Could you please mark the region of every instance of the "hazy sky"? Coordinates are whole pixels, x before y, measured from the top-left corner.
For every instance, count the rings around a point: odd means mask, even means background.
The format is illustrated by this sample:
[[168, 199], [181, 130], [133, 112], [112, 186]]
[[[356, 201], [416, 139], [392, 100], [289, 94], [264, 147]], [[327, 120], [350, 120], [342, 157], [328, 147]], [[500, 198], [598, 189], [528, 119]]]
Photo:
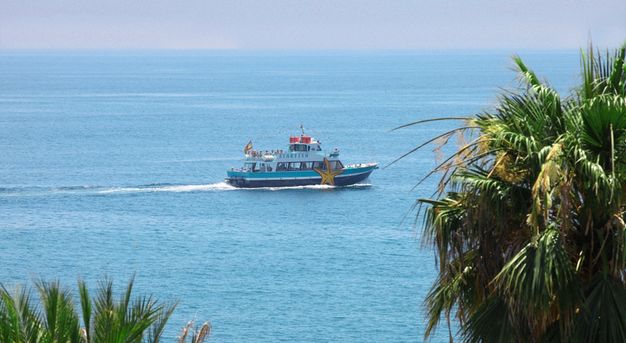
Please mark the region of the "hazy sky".
[[626, 0], [575, 1], [571, 0], [461, 0], [457, 1], [435, 0], [416, 1], [340, 0], [331, 1], [287, 0], [97, 0], [0, 0], [0, 48], [79, 48], [230, 48], [253, 49], [377, 49], [568, 48], [576, 48], [586, 45], [589, 35], [598, 46], [615, 47], [626, 40]]

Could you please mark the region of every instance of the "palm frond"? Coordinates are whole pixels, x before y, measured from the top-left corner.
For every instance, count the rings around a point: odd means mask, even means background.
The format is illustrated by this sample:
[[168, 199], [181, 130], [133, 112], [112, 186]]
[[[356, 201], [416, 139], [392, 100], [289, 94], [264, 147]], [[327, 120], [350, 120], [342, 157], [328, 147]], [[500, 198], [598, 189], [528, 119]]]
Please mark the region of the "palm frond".
[[162, 335], [164, 331], [166, 325], [174, 311], [178, 303], [175, 303], [164, 307], [160, 312], [157, 319], [152, 327], [152, 329], [148, 332], [148, 336], [146, 342], [149, 343], [159, 343]]
[[513, 59], [523, 80], [531, 87], [541, 86], [541, 83], [534, 72], [528, 68], [520, 57], [516, 55], [517, 56], [513, 56]]
[[592, 281], [585, 292], [586, 296], [585, 301], [579, 310], [580, 312], [577, 317], [573, 339], [576, 342], [626, 342], [626, 292], [623, 283], [609, 278], [606, 275], [598, 274]]
[[91, 342], [91, 329], [92, 303], [86, 283], [81, 280], [78, 283], [79, 292], [80, 296], [80, 302], [82, 314], [83, 323], [84, 327], [84, 338], [87, 342]]
[[582, 296], [581, 289], [575, 275], [575, 270], [562, 243], [559, 231], [554, 227], [550, 227], [541, 234], [536, 242], [531, 242], [506, 264], [500, 273], [495, 277], [494, 282], [503, 298], [516, 313], [525, 313], [527, 317], [533, 317], [534, 326], [532, 332], [542, 333], [554, 322], [559, 321], [565, 332], [571, 327], [575, 306]]
[[45, 320], [46, 333], [53, 342], [66, 342], [79, 343], [81, 339], [79, 320], [74, 305], [71, 293], [69, 289], [61, 287], [58, 281], [51, 282], [39, 281], [36, 284], [43, 307], [43, 313]]
[[429, 144], [442, 138], [448, 137], [453, 134], [457, 132], [462, 131], [474, 129], [479, 128], [475, 126], [465, 126], [467, 127], [462, 127], [451, 130], [442, 134], [436, 136], [432, 138], [412, 149], [402, 155], [382, 168], [385, 169], [394, 164], [400, 160], [413, 153], [425, 146]]
[[591, 45], [581, 55], [582, 82], [575, 92], [564, 98], [545, 83], [516, 56], [514, 60], [525, 87], [516, 92], [503, 92], [494, 109], [478, 115], [471, 121], [476, 138], [471, 144], [463, 146], [422, 178], [419, 183], [438, 172], [443, 172], [439, 186], [432, 199], [419, 199], [424, 208], [424, 241], [433, 244], [439, 275], [427, 297], [425, 305], [428, 311], [427, 337], [433, 332], [441, 318], [455, 316], [461, 324], [461, 338], [468, 342], [495, 342], [626, 341], [626, 62], [626, 45], [612, 53], [596, 51]]
[[516, 329], [514, 325], [511, 323], [511, 319], [514, 315], [509, 309], [505, 301], [497, 296], [492, 296], [484, 301], [471, 315], [461, 330], [461, 334], [464, 342], [471, 343], [510, 343], [527, 341], [528, 336]]
[[394, 131], [411, 126], [412, 126], [425, 123], [439, 121], [448, 121], [450, 120], [455, 121], [459, 120], [464, 121], [471, 121], [472, 117], [443, 117], [441, 118], [433, 118], [421, 120], [416, 121], [396, 127], [390, 130], [390, 131]]

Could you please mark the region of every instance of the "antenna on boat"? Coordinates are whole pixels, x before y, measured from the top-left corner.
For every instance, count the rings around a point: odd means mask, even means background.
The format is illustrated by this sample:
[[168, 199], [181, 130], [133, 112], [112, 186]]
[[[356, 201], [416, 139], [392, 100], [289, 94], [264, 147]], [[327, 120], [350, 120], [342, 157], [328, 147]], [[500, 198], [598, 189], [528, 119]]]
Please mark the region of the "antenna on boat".
[[305, 135], [303, 125], [302, 124], [300, 126], [303, 137]]

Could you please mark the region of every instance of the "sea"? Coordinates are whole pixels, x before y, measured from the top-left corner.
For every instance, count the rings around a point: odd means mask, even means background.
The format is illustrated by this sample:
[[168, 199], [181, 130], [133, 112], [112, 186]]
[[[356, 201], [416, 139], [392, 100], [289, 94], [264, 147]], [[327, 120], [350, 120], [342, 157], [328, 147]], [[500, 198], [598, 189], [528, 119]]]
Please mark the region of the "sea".
[[[432, 197], [439, 175], [416, 184], [463, 140], [451, 139], [447, 147], [427, 146], [389, 166], [395, 159], [432, 137], [463, 124], [458, 121], [439, 121], [392, 130], [398, 126], [427, 118], [470, 116], [492, 110], [500, 95], [520, 86], [511, 56], [518, 53], [539, 76], [566, 96], [579, 79], [578, 51], [476, 50], [406, 51], [0, 51], [0, 283], [8, 289], [33, 286], [37, 280], [56, 280], [75, 290], [78, 279], [85, 280], [95, 293], [101, 279], [112, 279], [119, 292], [134, 275], [136, 295], [151, 295], [165, 303], [179, 302], [162, 339], [173, 343], [185, 324], [209, 321], [213, 327], [209, 342], [422, 342], [426, 323], [424, 300], [438, 273], [433, 249], [422, 239], [423, 222], [413, 207], [418, 199]], [[251, 140], [256, 150], [284, 149], [290, 135], [299, 135], [301, 126], [327, 149], [340, 148], [340, 159], [345, 163], [378, 162], [380, 167], [364, 183], [342, 188], [325, 186], [249, 189], [236, 189], [223, 182], [228, 168], [242, 166], [243, 148]], [[448, 331], [444, 320], [430, 342], [448, 342]], [[459, 326], [453, 322], [453, 336]]]

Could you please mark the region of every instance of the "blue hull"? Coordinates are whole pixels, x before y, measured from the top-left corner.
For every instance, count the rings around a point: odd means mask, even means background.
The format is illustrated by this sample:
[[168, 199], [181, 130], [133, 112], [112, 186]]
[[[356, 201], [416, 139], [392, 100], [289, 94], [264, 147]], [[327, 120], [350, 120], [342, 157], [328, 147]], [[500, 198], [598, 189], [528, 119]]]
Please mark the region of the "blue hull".
[[[309, 185], [320, 185], [321, 181], [320, 177], [289, 179], [290, 178], [255, 180], [250, 178], [240, 177], [231, 177], [226, 178], [226, 182], [235, 187], [244, 188], [278, 187], [308, 186]], [[335, 186], [345, 186], [355, 184], [367, 179], [374, 169], [372, 168], [371, 170], [354, 175], [344, 175], [346, 176], [339, 175], [335, 177]]]

